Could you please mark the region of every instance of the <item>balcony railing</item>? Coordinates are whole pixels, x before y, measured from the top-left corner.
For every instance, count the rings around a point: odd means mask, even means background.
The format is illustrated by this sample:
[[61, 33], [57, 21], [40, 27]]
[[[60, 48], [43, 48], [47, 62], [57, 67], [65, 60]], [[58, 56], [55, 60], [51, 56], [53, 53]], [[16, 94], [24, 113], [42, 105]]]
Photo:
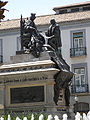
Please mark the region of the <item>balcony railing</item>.
[[88, 89], [88, 85], [87, 84], [84, 84], [80, 85], [72, 85], [71, 88], [71, 92], [74, 93], [84, 93], [90, 91]]
[[0, 64], [3, 63], [3, 57], [4, 56], [0, 55]]
[[70, 51], [70, 57], [82, 56], [87, 55], [86, 51], [86, 47], [80, 47], [76, 48], [71, 48]]

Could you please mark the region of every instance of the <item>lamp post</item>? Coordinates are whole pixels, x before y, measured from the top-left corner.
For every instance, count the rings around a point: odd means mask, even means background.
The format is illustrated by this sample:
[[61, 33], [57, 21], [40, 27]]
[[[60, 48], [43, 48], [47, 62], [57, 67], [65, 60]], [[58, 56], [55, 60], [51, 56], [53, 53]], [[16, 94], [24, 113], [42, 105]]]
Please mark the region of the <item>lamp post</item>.
[[78, 112], [78, 96], [76, 94], [75, 98], [75, 102], [74, 111], [75, 113]]
[[78, 102], [78, 96], [75, 96], [75, 102]]

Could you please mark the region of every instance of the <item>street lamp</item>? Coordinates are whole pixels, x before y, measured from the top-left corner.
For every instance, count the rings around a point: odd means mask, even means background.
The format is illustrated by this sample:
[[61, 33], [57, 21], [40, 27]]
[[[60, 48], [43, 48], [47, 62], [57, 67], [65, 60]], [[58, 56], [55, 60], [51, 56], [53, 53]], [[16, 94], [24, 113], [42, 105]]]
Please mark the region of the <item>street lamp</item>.
[[75, 96], [75, 101], [77, 104], [78, 100], [78, 96]]
[[75, 113], [78, 112], [78, 96], [76, 95], [74, 99], [75, 99], [74, 111]]

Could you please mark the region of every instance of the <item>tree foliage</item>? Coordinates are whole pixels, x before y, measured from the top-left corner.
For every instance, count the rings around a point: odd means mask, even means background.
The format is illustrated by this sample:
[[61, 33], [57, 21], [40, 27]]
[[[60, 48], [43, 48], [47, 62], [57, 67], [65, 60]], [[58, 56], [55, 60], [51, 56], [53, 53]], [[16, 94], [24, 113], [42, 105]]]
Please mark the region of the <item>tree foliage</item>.
[[0, 1], [0, 20], [6, 17], [4, 15], [5, 10], [8, 11], [8, 10], [3, 7], [8, 3], [8, 1], [2, 2], [4, 1]]

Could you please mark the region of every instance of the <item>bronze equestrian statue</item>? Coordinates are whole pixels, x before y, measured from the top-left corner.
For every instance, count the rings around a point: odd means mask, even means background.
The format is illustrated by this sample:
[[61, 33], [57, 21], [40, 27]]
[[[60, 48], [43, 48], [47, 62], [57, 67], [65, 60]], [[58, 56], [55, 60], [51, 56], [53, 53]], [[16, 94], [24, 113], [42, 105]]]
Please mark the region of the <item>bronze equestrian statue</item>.
[[65, 61], [62, 57], [61, 53], [60, 53], [62, 45], [61, 40], [61, 34], [59, 26], [56, 22], [55, 19], [51, 19], [50, 22], [51, 24], [47, 31], [46, 30], [45, 35], [41, 34], [37, 29], [36, 25], [35, 25], [34, 21], [36, 17], [35, 18], [35, 14], [32, 13], [30, 19], [23, 20], [21, 15], [21, 23], [20, 21], [21, 25], [21, 50], [22, 50], [26, 53], [30, 53], [36, 57], [39, 57], [41, 52], [45, 51], [44, 50], [48, 52], [50, 56], [52, 61], [55, 63], [55, 67], [60, 70], [54, 77], [55, 78], [54, 93], [54, 101], [57, 106], [58, 104], [59, 94], [61, 89], [64, 88], [65, 90], [65, 96], [66, 106], [69, 106], [70, 96], [69, 85], [71, 82], [71, 80], [74, 74], [70, 71], [70, 67]]

